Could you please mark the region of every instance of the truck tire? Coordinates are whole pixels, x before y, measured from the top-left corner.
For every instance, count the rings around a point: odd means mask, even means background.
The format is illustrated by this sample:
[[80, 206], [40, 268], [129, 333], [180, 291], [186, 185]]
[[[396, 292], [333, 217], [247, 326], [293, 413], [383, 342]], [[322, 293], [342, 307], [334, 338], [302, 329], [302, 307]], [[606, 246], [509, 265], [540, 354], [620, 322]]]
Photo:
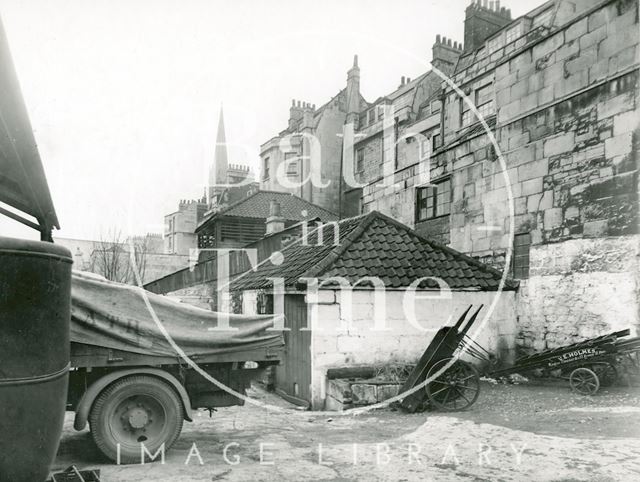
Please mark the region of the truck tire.
[[118, 380], [104, 389], [96, 399], [92, 407], [89, 418], [91, 433], [97, 447], [103, 454], [114, 462], [123, 464], [140, 463], [164, 458], [163, 452], [169, 449], [177, 439], [181, 431], [183, 422], [183, 407], [179, 397], [173, 388], [159, 378], [143, 375], [133, 375]]

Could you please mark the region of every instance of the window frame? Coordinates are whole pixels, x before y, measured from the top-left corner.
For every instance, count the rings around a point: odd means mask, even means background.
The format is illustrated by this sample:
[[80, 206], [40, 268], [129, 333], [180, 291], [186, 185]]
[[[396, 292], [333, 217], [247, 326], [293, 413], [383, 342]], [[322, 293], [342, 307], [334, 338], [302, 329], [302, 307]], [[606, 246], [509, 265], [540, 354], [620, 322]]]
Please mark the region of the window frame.
[[545, 10], [532, 18], [532, 28], [536, 28], [541, 26], [546, 27], [550, 27], [550, 21], [553, 15], [553, 6]]
[[262, 181], [266, 181], [269, 180], [270, 176], [270, 156], [266, 156], [268, 157], [263, 158], [263, 162], [262, 169], [263, 167], [262, 177]]
[[[430, 111], [430, 115], [433, 115], [438, 113], [441, 112], [442, 108], [442, 103], [440, 99], [435, 99], [430, 102], [429, 107]], [[434, 109], [434, 103], [438, 107]]]
[[[284, 152], [285, 172], [287, 177], [296, 177], [300, 175], [298, 153], [294, 152], [295, 151]], [[293, 157], [294, 161], [290, 161]]]
[[514, 234], [513, 255], [511, 266], [511, 274], [514, 279], [528, 279], [530, 275], [530, 259], [531, 237], [531, 232], [524, 232], [522, 233]]
[[[460, 102], [460, 127], [462, 128], [472, 124], [473, 123], [472, 119], [473, 113], [470, 108], [465, 101], [461, 96], [459, 100]], [[466, 123], [465, 121], [466, 118]]]
[[[416, 188], [415, 201], [415, 223], [423, 222], [451, 215], [451, 207], [453, 199], [453, 190], [450, 176], [447, 176], [431, 183], [425, 186], [419, 186]], [[439, 212], [438, 206], [446, 206], [446, 212]], [[438, 187], [447, 185], [447, 189], [443, 191], [439, 190]], [[424, 208], [425, 212], [424, 217], [420, 214]], [[441, 202], [442, 198], [447, 198], [445, 202]], [[423, 197], [422, 193], [427, 193]]]
[[354, 165], [356, 173], [360, 173], [364, 172], [364, 146], [357, 148], [356, 149], [356, 161]]
[[521, 21], [511, 27], [506, 29], [505, 34], [505, 46], [513, 42], [519, 38], [523, 35], [523, 26]]
[[[495, 113], [494, 94], [493, 88], [493, 83], [491, 82], [482, 86], [475, 90], [474, 101], [476, 108], [480, 114], [484, 117], [486, 117]], [[481, 102], [479, 95], [483, 89], [488, 89], [489, 95], [485, 97], [484, 102]]]
[[434, 132], [431, 138], [432, 152], [434, 152], [439, 148], [441, 147], [441, 136], [440, 132]]

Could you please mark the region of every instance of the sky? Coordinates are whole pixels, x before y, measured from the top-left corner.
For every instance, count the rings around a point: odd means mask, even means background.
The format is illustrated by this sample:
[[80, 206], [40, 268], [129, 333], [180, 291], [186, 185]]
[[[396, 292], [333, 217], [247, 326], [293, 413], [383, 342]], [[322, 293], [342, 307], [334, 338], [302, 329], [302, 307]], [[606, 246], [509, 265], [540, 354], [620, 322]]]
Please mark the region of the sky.
[[[124, 234], [162, 233], [164, 215], [176, 210], [179, 199], [201, 198], [213, 156], [219, 109], [223, 105], [230, 163], [248, 164], [257, 173], [259, 146], [286, 127], [292, 98], [320, 106], [346, 86], [346, 74], [357, 53], [361, 72], [361, 92], [369, 102], [396, 89], [402, 76], [414, 78], [429, 69], [432, 45], [437, 34], [462, 42], [464, 27], [464, 10], [471, 0], [275, 0], [269, 1], [247, 0], [0, 0], [1, 15], [61, 227], [53, 236], [96, 240], [117, 229]], [[38, 239], [34, 231], [0, 216], [0, 235]], [[501, 5], [511, 8], [514, 19], [541, 4], [542, 0], [503, 0]]]

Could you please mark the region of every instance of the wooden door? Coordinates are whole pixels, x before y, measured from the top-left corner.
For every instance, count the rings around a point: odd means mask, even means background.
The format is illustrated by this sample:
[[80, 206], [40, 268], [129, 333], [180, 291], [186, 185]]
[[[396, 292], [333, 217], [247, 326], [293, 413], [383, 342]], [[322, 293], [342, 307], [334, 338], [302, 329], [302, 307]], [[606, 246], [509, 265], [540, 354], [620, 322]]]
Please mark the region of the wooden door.
[[311, 402], [311, 353], [310, 349], [311, 337], [311, 331], [301, 329], [307, 327], [307, 308], [304, 295], [297, 295], [285, 294], [284, 311], [286, 319], [285, 326], [291, 330], [284, 332], [285, 348], [282, 363], [276, 369], [276, 388], [280, 394], [294, 403], [305, 404]]

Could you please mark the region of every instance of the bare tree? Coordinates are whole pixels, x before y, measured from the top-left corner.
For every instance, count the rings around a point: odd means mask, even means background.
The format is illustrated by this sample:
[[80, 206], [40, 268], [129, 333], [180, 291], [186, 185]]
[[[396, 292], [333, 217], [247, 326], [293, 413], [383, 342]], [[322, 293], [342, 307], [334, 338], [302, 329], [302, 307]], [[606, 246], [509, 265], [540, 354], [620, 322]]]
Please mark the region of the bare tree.
[[121, 231], [112, 228], [105, 236], [101, 236], [91, 255], [91, 271], [101, 275], [107, 279], [115, 282], [137, 284], [136, 269], [139, 274], [140, 280], [144, 280], [146, 269], [147, 256], [149, 249], [149, 235], [133, 237], [126, 240], [121, 236]]
[[150, 236], [148, 235], [134, 237], [130, 238], [127, 244], [130, 252], [129, 253], [128, 263], [130, 280], [133, 284], [137, 284], [136, 270], [139, 275], [140, 282], [144, 282], [147, 264], [147, 256], [150, 250]]

